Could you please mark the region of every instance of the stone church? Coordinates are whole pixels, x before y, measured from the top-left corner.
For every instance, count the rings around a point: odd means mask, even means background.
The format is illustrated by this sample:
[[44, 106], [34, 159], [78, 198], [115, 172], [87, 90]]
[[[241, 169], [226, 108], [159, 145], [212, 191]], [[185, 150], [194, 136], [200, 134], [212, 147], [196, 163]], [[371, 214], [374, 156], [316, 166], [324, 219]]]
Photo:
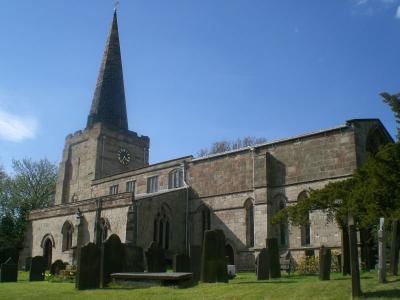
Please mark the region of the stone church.
[[355, 169], [363, 163], [370, 152], [375, 152], [378, 146], [392, 140], [386, 129], [378, 119], [357, 119], [347, 121], [342, 125], [328, 129], [199, 158], [187, 156], [149, 165], [150, 138], [130, 130], [128, 124], [117, 18], [115, 11], [85, 129], [67, 135], [60, 165], [54, 206], [33, 211], [29, 214], [29, 224], [23, 249], [20, 256], [21, 264], [28, 257], [43, 255], [48, 263], [60, 259], [71, 264], [76, 263], [77, 227], [77, 214], [82, 215], [84, 227], [82, 243], [93, 242], [99, 244], [111, 234], [117, 234], [122, 242], [128, 241], [147, 249], [151, 241], [157, 241], [165, 250], [169, 259], [176, 253], [186, 252], [190, 245], [201, 245], [204, 231], [208, 229], [222, 229], [225, 233], [227, 254], [231, 264], [235, 264], [238, 270], [254, 270], [255, 257], [260, 249], [264, 247], [266, 237], [277, 237], [281, 253], [289, 251], [296, 258], [323, 245], [340, 250], [341, 234], [336, 224], [328, 222], [327, 217], [322, 211], [310, 212], [308, 224], [300, 227], [283, 224], [271, 224], [271, 218], [277, 211], [302, 199], [310, 188], [317, 189], [332, 181], [342, 180], [351, 177]]

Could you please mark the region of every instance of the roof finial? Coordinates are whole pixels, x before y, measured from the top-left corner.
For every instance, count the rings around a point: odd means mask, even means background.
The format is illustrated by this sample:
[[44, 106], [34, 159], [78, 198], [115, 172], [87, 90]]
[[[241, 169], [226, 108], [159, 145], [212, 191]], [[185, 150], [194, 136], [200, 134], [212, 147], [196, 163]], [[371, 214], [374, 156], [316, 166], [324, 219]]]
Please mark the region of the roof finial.
[[120, 2], [119, 0], [115, 0], [114, 5], [115, 3], [114, 8], [114, 10], [116, 13], [119, 8]]

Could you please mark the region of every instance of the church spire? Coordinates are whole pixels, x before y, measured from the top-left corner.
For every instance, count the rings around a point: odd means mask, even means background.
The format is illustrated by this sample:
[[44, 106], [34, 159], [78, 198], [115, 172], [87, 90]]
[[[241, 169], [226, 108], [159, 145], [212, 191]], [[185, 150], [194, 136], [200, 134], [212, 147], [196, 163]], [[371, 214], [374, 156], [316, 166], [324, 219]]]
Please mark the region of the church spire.
[[106, 45], [93, 99], [89, 116], [87, 122], [87, 128], [91, 127], [96, 123], [101, 123], [108, 126], [119, 129], [126, 130], [128, 129], [128, 125], [124, 87], [122, 66], [117, 19], [117, 12], [115, 9], [114, 12], [113, 21]]

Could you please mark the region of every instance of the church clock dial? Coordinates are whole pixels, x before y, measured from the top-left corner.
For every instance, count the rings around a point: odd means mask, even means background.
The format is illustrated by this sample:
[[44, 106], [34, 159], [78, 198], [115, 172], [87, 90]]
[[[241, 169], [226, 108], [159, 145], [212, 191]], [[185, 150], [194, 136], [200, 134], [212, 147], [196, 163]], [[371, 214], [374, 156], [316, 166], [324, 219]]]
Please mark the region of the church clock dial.
[[131, 155], [128, 150], [127, 150], [124, 148], [120, 148], [117, 155], [118, 159], [119, 162], [123, 165], [128, 165], [131, 159]]

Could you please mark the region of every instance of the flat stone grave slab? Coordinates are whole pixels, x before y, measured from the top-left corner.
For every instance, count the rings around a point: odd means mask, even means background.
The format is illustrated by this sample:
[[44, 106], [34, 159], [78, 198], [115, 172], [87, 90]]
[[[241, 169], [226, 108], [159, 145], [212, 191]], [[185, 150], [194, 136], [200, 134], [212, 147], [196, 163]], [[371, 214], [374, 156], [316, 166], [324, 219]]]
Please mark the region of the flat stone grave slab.
[[193, 276], [193, 273], [185, 272], [168, 272], [164, 273], [142, 272], [136, 272], [134, 273], [112, 273], [111, 277], [114, 283], [120, 284], [125, 286], [136, 287], [166, 286], [179, 286], [183, 287], [189, 285]]

